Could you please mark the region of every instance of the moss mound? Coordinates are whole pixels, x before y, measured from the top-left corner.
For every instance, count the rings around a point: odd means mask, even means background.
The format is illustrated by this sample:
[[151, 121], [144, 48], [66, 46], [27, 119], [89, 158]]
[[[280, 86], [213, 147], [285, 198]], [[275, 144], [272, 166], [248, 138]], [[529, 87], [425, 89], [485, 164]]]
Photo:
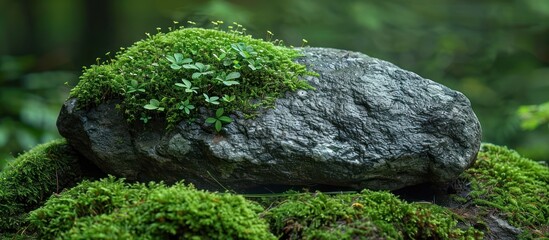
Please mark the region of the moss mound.
[[37, 147], [19, 157], [5, 170], [0, 173], [0, 239], [58, 238], [63, 239], [126, 239], [131, 238], [154, 239], [177, 238], [242, 239], [273, 239], [277, 237], [287, 239], [478, 239], [484, 234], [491, 237], [490, 227], [477, 225], [493, 213], [524, 231], [519, 237], [528, 239], [549, 237], [549, 203], [547, 198], [549, 171], [547, 167], [525, 158], [506, 148], [487, 144], [482, 145], [476, 164], [461, 177], [471, 183], [472, 189], [464, 200], [465, 209], [474, 208], [465, 215], [458, 209], [450, 209], [461, 215], [455, 215], [448, 209], [428, 203], [408, 203], [387, 192], [377, 192], [366, 190], [359, 193], [333, 195], [322, 193], [289, 193], [270, 196], [263, 201], [265, 209], [258, 204], [239, 195], [205, 192], [180, 183], [170, 186], [160, 183], [136, 183], [130, 184], [112, 177], [97, 181], [83, 181], [74, 188], [75, 182], [81, 180], [83, 167], [70, 147], [62, 139]]
[[27, 213], [41, 205], [51, 194], [58, 193], [66, 187], [71, 187], [81, 180], [82, 174], [80, 169], [79, 160], [73, 150], [69, 147], [65, 141], [61, 139], [37, 146], [28, 152], [21, 155], [8, 165], [7, 168], [0, 172], [0, 233], [4, 233], [15, 232], [19, 230], [25, 225]]
[[400, 200], [392, 194], [387, 192], [377, 192], [364, 190], [358, 194], [341, 194], [330, 196], [321, 193], [307, 194], [299, 194], [285, 199], [283, 203], [267, 211], [264, 216], [270, 221], [272, 231], [285, 239], [433, 239], [482, 238], [482, 234], [472, 228], [463, 230], [455, 226], [458, 222], [450, 211], [432, 204], [407, 203]]
[[216, 194], [197, 190], [190, 186], [185, 186], [181, 182], [169, 187], [161, 183], [138, 184], [129, 184], [111, 177], [102, 180], [93, 182], [85, 181], [79, 185], [59, 195], [54, 196], [42, 207], [32, 212], [29, 218], [32, 225], [38, 230], [39, 236], [43, 238], [78, 239], [127, 239], [131, 238], [150, 239], [170, 239], [175, 237], [185, 239], [274, 239], [273, 235], [268, 231], [268, 226], [258, 215], [263, 209], [258, 205], [246, 200], [240, 196], [229, 194]]
[[467, 199], [485, 210], [485, 212], [496, 211], [513, 225], [526, 231], [524, 237], [549, 237], [549, 168], [526, 158], [522, 157], [516, 152], [503, 147], [490, 144], [483, 144], [479, 153], [475, 165], [470, 169], [466, 171], [466, 178], [471, 181], [473, 190]]
[[[182, 120], [195, 120], [205, 114], [213, 118], [206, 123], [215, 124], [218, 131], [222, 124], [229, 123], [232, 119], [225, 115], [238, 111], [250, 115], [255, 114], [258, 107], [271, 106], [276, 98], [288, 90], [305, 89], [312, 88], [298, 77], [310, 74], [305, 67], [292, 61], [300, 55], [298, 51], [261, 40], [255, 39], [236, 30], [229, 31], [195, 28], [182, 28], [171, 32], [149, 35], [149, 39], [138, 41], [132, 46], [119, 52], [112, 60], [85, 69], [79, 83], [71, 92], [71, 97], [78, 98], [80, 107], [90, 107], [114, 99], [121, 100], [120, 105], [129, 121], [141, 120], [145, 123], [154, 116], [164, 116], [172, 126]], [[222, 108], [220, 115], [212, 114]], [[206, 113], [200, 113], [200, 109], [206, 110]]]

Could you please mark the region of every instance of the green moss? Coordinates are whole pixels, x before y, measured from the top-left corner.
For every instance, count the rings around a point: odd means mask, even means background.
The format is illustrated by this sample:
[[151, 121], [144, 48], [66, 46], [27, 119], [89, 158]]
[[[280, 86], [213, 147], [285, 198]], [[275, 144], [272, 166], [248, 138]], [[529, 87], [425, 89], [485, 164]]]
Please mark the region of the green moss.
[[19, 156], [0, 173], [0, 232], [5, 233], [18, 231], [26, 222], [25, 218], [28, 212], [39, 206], [53, 193], [60, 192], [63, 188], [71, 186], [75, 183], [80, 180], [82, 174], [79, 168], [78, 159], [72, 149], [68, 146], [64, 139], [61, 139], [37, 146], [28, 152]]
[[46, 202], [44, 206], [32, 212], [29, 218], [41, 238], [80, 239], [126, 239], [139, 237], [141, 239], [167, 239], [175, 237], [187, 239], [274, 239], [265, 222], [259, 218], [258, 213], [263, 210], [260, 206], [236, 195], [208, 193], [179, 183], [169, 187], [161, 183], [137, 184], [129, 184], [111, 177], [100, 181], [91, 182], [85, 181], [79, 185], [59, 195], [54, 196]]
[[[79, 83], [71, 92], [71, 97], [78, 97], [80, 107], [90, 107], [114, 99], [121, 100], [120, 106], [130, 121], [142, 119], [146, 123], [150, 117], [164, 116], [171, 125], [183, 120], [190, 120], [212, 116], [216, 109], [224, 108], [226, 114], [239, 111], [249, 115], [255, 114], [258, 107], [271, 106], [276, 98], [288, 90], [311, 89], [307, 82], [300, 80], [299, 76], [312, 74], [306, 70], [305, 66], [296, 63], [292, 60], [300, 55], [298, 51], [253, 38], [236, 31], [225, 31], [194, 28], [183, 28], [172, 32], [149, 35], [149, 39], [138, 41], [132, 46], [119, 52], [116, 57], [100, 65], [94, 65], [84, 70]], [[229, 83], [225, 84], [221, 80], [233, 73], [238, 78], [232, 80], [240, 84]], [[200, 116], [199, 111], [202, 107], [208, 110], [208, 116]], [[216, 103], [208, 103], [205, 96], [218, 98]], [[196, 68], [199, 63], [209, 68], [200, 70]], [[183, 79], [189, 81], [189, 87], [184, 87]]]
[[549, 238], [549, 168], [526, 158], [522, 157], [517, 153], [504, 147], [488, 144], [484, 144], [481, 148], [476, 162], [474, 166], [465, 173], [472, 182], [473, 190], [469, 195], [475, 204], [489, 211], [496, 211], [509, 221], [513, 225], [527, 231], [527, 234], [531, 234], [538, 237], [544, 236]]
[[440, 207], [430, 204], [405, 203], [390, 193], [365, 190], [358, 194], [342, 194], [330, 196], [321, 193], [307, 194], [295, 194], [269, 210], [265, 214], [273, 232], [284, 239], [434, 239], [481, 238], [483, 234], [471, 228], [463, 230], [456, 227], [457, 221], [452, 213]]
[[111, 177], [100, 181], [84, 181], [77, 186], [59, 193], [64, 188], [74, 186], [83, 176], [78, 157], [63, 139], [38, 146], [19, 157], [4, 171], [0, 173], [0, 239], [28, 239], [35, 238], [88, 239], [92, 238], [115, 239], [141, 238], [146, 239], [164, 239], [178, 236], [217, 239], [274, 239], [273, 234], [284, 239], [454, 239], [458, 238], [481, 239], [483, 234], [473, 228], [457, 227], [458, 222], [474, 225], [489, 234], [489, 225], [480, 226], [490, 213], [499, 215], [525, 232], [520, 236], [527, 239], [549, 237], [549, 210], [548, 193], [549, 171], [547, 167], [525, 158], [506, 148], [487, 144], [483, 145], [474, 166], [462, 176], [472, 182], [473, 191], [462, 199], [464, 205], [471, 207], [470, 202], [475, 204], [465, 217], [459, 218], [447, 209], [429, 203], [408, 203], [400, 200], [390, 193], [365, 190], [360, 193], [331, 195], [320, 193], [295, 193], [272, 195], [277, 197], [264, 202], [265, 211], [261, 206], [238, 195], [214, 193], [197, 190], [179, 183], [169, 187], [161, 183], [129, 184]]

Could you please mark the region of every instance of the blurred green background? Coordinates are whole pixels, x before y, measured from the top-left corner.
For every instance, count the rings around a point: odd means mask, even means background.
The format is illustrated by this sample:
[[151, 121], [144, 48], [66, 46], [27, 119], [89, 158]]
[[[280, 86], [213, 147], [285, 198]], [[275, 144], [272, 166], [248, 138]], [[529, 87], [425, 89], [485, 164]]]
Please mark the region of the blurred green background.
[[470, 99], [483, 128], [483, 141], [508, 146], [535, 160], [544, 161], [549, 160], [549, 129], [545, 123], [549, 114], [534, 114], [537, 107], [523, 108], [522, 117], [534, 117], [535, 125], [530, 121], [530, 131], [522, 130], [517, 109], [522, 105], [540, 104], [549, 100], [549, 0], [489, 0], [479, 1], [445, 0], [402, 1], [330, 0], [159, 0], [155, 1], [105, 0], [0, 0], [0, 169], [9, 159], [39, 143], [59, 137], [55, 125], [58, 112], [71, 87], [77, 83], [81, 68], [95, 63], [96, 59], [145, 37], [144, 32], [156, 33], [156, 27], [168, 28], [175, 19], [183, 23], [190, 19], [199, 26], [211, 26], [210, 20], [222, 20], [228, 23], [235, 21], [247, 27], [249, 33], [258, 38], [264, 38], [268, 29], [288, 45], [300, 46], [304, 37], [311, 46], [339, 48], [362, 52], [374, 57], [390, 61], [403, 68], [463, 92]]

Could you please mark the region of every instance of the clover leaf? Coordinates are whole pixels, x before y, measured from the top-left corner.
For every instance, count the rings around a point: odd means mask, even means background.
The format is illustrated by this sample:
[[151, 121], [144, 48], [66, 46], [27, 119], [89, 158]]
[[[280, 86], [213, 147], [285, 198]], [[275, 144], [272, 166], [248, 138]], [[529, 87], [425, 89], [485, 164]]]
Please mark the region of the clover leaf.
[[202, 76], [214, 74], [214, 71], [210, 70], [211, 69], [211, 65], [204, 64], [199, 62], [198, 62], [194, 64], [187, 64], [183, 65], [183, 68], [188, 69], [196, 70], [198, 72], [194, 72], [192, 75], [192, 79], [198, 79], [202, 77]]
[[181, 110], [185, 110], [183, 111], [187, 114], [190, 114], [190, 110], [196, 109], [195, 108], [195, 106], [191, 104], [190, 103], [188, 98], [186, 101], [182, 102], [179, 105], [179, 109]]
[[229, 103], [235, 100], [236, 98], [233, 94], [232, 96], [230, 95], [224, 95], [222, 98], [223, 101]]
[[144, 88], [145, 84], [139, 84], [137, 80], [134, 80], [132, 79], [127, 87], [126, 93], [143, 92], [144, 94], [145, 90]]
[[144, 108], [150, 110], [164, 111], [164, 107], [161, 107], [161, 102], [156, 99], [151, 99], [149, 102], [149, 104], [145, 105]]
[[191, 82], [190, 81], [186, 79], [182, 79], [182, 83], [175, 83], [176, 86], [181, 87], [185, 89], [185, 92], [190, 93], [197, 93], [197, 91], [196, 90], [200, 88], [196, 87], [193, 87]]
[[205, 120], [205, 123], [212, 124], [214, 124], [214, 126], [217, 132], [220, 132], [223, 124], [226, 123], [230, 123], [234, 120], [233, 119], [227, 116], [223, 115], [224, 111], [223, 107], [216, 110], [216, 112], [215, 117], [210, 117]]
[[221, 83], [227, 86], [237, 85], [240, 84], [238, 81], [234, 81], [234, 79], [238, 78], [241, 76], [239, 72], [232, 72], [228, 73], [222, 72], [214, 79]]
[[209, 97], [207, 94], [203, 93], [203, 95], [205, 99], [205, 101], [212, 104], [217, 105], [219, 104], [219, 97], [215, 96]]
[[184, 58], [183, 54], [181, 53], [174, 53], [173, 56], [167, 56], [166, 59], [171, 62], [171, 63], [170, 67], [173, 69], [178, 70], [176, 69], [181, 69], [183, 65], [187, 64], [192, 63], [193, 60], [189, 58]]

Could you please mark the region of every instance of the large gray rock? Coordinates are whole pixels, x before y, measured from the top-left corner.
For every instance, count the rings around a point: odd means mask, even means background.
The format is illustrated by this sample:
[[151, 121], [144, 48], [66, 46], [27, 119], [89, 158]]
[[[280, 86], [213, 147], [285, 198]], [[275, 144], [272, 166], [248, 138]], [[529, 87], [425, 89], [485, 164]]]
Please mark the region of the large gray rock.
[[116, 102], [109, 102], [90, 110], [76, 110], [77, 99], [69, 99], [64, 105], [58, 120], [59, 131], [72, 145], [106, 172], [133, 180], [163, 180], [170, 182], [181, 180], [194, 183], [197, 187], [215, 190], [231, 189], [241, 192], [272, 189], [278, 186], [307, 186], [311, 187], [328, 186], [344, 189], [359, 189], [363, 188], [391, 190], [422, 183], [442, 184], [453, 180], [473, 162], [480, 146], [481, 128], [468, 100], [463, 94], [399, 68], [390, 63], [359, 53], [333, 49], [305, 48], [299, 61], [321, 76], [306, 78], [317, 90], [292, 92], [277, 100], [275, 109], [269, 109], [252, 120], [240, 118], [226, 126], [222, 135], [206, 131], [201, 124], [182, 122], [173, 131], [167, 132], [162, 122], [154, 122], [141, 128], [129, 125], [120, 111], [115, 109]]

